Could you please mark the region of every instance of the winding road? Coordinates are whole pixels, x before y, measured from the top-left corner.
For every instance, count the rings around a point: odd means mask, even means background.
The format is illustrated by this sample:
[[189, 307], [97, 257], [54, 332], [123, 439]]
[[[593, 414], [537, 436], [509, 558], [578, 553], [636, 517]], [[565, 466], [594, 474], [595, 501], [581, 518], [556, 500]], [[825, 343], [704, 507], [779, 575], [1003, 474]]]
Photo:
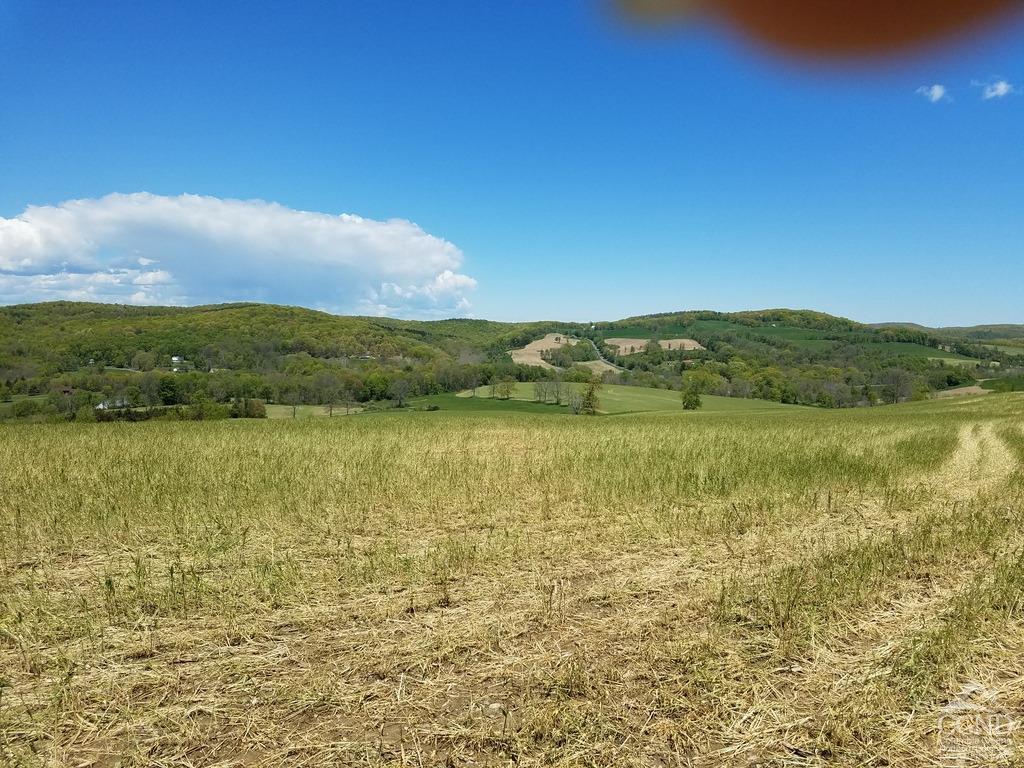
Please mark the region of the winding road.
[[598, 357], [598, 359], [604, 362], [619, 371], [626, 371], [623, 367], [617, 365], [604, 357], [600, 349], [592, 339], [586, 337], [586, 339], [591, 345]]

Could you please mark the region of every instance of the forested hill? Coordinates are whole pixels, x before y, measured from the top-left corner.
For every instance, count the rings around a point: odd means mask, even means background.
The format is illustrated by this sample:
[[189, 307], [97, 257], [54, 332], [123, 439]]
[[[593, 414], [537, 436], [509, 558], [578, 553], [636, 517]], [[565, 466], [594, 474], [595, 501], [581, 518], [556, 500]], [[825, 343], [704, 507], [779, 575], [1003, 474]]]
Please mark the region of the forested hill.
[[922, 331], [936, 336], [965, 339], [980, 341], [1013, 341], [1024, 342], [1024, 324], [995, 324], [968, 326], [929, 327], [907, 322], [899, 323], [887, 323], [875, 324], [871, 327], [880, 329], [895, 328], [907, 328]]
[[279, 368], [283, 357], [304, 354], [321, 360], [364, 359], [403, 361], [414, 364], [500, 357], [507, 351], [555, 329], [600, 339], [622, 334], [640, 339], [686, 335], [712, 348], [730, 347], [737, 355], [754, 354], [760, 358], [809, 359], [851, 348], [883, 356], [917, 355], [941, 357], [950, 353], [990, 360], [997, 353], [968, 333], [943, 334], [920, 326], [896, 325], [874, 327], [819, 312], [783, 309], [730, 313], [695, 311], [657, 314], [589, 324], [548, 321], [508, 323], [471, 319], [416, 321], [338, 315], [302, 308], [253, 303], [242, 303], [189, 307], [148, 307], [72, 302], [53, 302], [0, 307], [0, 377], [51, 375], [96, 363], [116, 368], [134, 368], [138, 353], [152, 354], [158, 367], [175, 355], [189, 361], [196, 369], [267, 370]]
[[465, 319], [420, 322], [367, 317], [339, 316], [304, 308], [248, 303], [187, 307], [146, 307], [72, 302], [56, 302], [0, 307], [0, 370], [23, 369], [29, 376], [77, 369], [92, 362], [129, 369], [138, 353], [152, 353], [158, 361], [177, 355], [199, 368], [262, 370], [278, 368], [282, 357], [304, 353], [319, 359], [355, 358], [404, 359], [419, 363], [458, 358], [466, 353], [480, 353], [492, 348], [505, 348], [553, 326], [550, 322], [517, 324]]

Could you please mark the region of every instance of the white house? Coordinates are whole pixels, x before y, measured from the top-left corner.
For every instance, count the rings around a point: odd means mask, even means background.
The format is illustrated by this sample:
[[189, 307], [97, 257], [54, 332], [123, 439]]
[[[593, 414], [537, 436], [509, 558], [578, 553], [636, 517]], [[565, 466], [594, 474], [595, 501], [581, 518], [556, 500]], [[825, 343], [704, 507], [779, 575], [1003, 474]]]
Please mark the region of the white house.
[[104, 401], [95, 406], [95, 410], [119, 409], [128, 407], [128, 402], [123, 398], [116, 398]]

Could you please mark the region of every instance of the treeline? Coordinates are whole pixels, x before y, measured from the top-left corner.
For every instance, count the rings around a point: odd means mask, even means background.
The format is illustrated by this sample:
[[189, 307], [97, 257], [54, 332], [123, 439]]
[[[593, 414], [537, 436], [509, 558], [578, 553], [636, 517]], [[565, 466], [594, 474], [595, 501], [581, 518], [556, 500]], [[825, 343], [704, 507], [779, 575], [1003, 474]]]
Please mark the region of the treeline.
[[594, 331], [611, 331], [623, 328], [649, 328], [655, 336], [660, 335], [664, 329], [690, 325], [703, 320], [723, 321], [751, 327], [760, 327], [775, 324], [839, 333], [863, 330], [870, 333], [872, 328], [847, 319], [809, 310], [774, 309], [770, 310], [729, 313], [707, 310], [700, 310], [642, 315], [615, 321], [595, 323]]
[[905, 365], [891, 365], [873, 370], [819, 366], [784, 368], [759, 365], [736, 359], [726, 363], [705, 361], [687, 370], [683, 377], [684, 382], [699, 382], [698, 390], [703, 393], [735, 397], [749, 397], [787, 403], [839, 408], [901, 402], [913, 399], [924, 399], [933, 391], [975, 383], [976, 379], [970, 370], [955, 366], [930, 365], [924, 360], [905, 359]]
[[[402, 406], [412, 396], [457, 392], [493, 382], [508, 381], [529, 382], [549, 377], [550, 371], [503, 361], [465, 364], [441, 363], [422, 365], [389, 366], [369, 361], [345, 364], [330, 362], [303, 354], [289, 356], [281, 370], [264, 373], [249, 371], [182, 372], [113, 370], [97, 366], [89, 370], [0, 382], [0, 402], [18, 396], [38, 396], [33, 400], [17, 399], [4, 411], [9, 417], [50, 416], [72, 419], [84, 416], [83, 409], [118, 410], [152, 409], [210, 403], [224, 405], [251, 400], [288, 405], [343, 406], [385, 401]], [[584, 370], [569, 370], [561, 376], [567, 382], [589, 380], [591, 374]]]
[[101, 394], [83, 390], [75, 391], [54, 390], [46, 398], [34, 397], [15, 400], [6, 409], [0, 408], [0, 421], [8, 419], [21, 420], [95, 422], [165, 420], [186, 421], [213, 420], [233, 418], [267, 418], [265, 402], [254, 398], [235, 398], [229, 403], [216, 403], [201, 395], [196, 395], [188, 405], [163, 405], [151, 404], [145, 407], [124, 397], [105, 399]]
[[[793, 349], [790, 341], [784, 337], [773, 337], [758, 331], [778, 326], [815, 331], [814, 338], [837, 342], [848, 349], [853, 346], [893, 342], [912, 343], [986, 361], [1007, 359], [1007, 353], [984, 345], [975, 340], [954, 334], [945, 335], [924, 328], [901, 326], [872, 327], [843, 318], [808, 310], [775, 309], [771, 310], [729, 313], [710, 311], [693, 311], [641, 316], [597, 324], [583, 333], [599, 341], [600, 335], [619, 329], [649, 328], [652, 338], [678, 334], [681, 327], [693, 326], [701, 321], [717, 321], [732, 324], [731, 330], [687, 330], [686, 334], [708, 346], [708, 342], [745, 338], [782, 350]], [[1024, 348], [1019, 358], [1024, 362]]]
[[976, 383], [977, 375], [973, 366], [947, 364], [921, 356], [899, 356], [845, 344], [826, 352], [797, 348], [781, 339], [768, 337], [753, 338], [740, 333], [732, 333], [702, 339], [708, 349], [697, 351], [667, 350], [656, 347], [634, 354], [614, 357], [615, 348], [605, 347], [606, 355], [627, 369], [616, 378], [623, 383], [674, 388], [695, 386], [700, 393], [827, 407], [852, 407], [927, 397], [930, 392]]

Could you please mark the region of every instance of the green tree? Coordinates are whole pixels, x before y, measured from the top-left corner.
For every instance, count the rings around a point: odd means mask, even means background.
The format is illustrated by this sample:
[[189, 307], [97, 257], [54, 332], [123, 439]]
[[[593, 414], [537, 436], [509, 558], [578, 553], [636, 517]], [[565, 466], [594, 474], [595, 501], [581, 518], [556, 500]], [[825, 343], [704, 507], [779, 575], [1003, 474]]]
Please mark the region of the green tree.
[[161, 377], [156, 373], [151, 371], [146, 373], [140, 378], [139, 387], [141, 391], [144, 404], [151, 409], [162, 404], [161, 392]]
[[683, 410], [699, 410], [702, 406], [702, 398], [700, 392], [692, 387], [685, 387], [681, 394], [682, 404]]
[[684, 410], [699, 410], [702, 406], [702, 395], [706, 390], [709, 384], [708, 375], [695, 375], [699, 372], [695, 372], [684, 377], [682, 384], [681, 393], [682, 406]]
[[495, 391], [498, 398], [503, 400], [507, 400], [511, 398], [515, 390], [515, 381], [509, 378], [505, 378], [498, 382]]
[[645, 344], [645, 351], [648, 362], [655, 365], [661, 363], [664, 359], [664, 352], [659, 342], [656, 338], [653, 338]]
[[579, 408], [579, 412], [584, 415], [596, 415], [600, 406], [598, 395], [601, 385], [600, 380], [595, 378], [590, 380], [585, 386], [583, 392]]
[[153, 370], [156, 363], [156, 357], [152, 352], [144, 351], [139, 351], [133, 356], [131, 364], [132, 368], [144, 372]]
[[181, 402], [181, 395], [179, 382], [176, 376], [172, 374], [166, 374], [159, 377], [158, 391], [161, 402], [165, 405], [174, 405]]

